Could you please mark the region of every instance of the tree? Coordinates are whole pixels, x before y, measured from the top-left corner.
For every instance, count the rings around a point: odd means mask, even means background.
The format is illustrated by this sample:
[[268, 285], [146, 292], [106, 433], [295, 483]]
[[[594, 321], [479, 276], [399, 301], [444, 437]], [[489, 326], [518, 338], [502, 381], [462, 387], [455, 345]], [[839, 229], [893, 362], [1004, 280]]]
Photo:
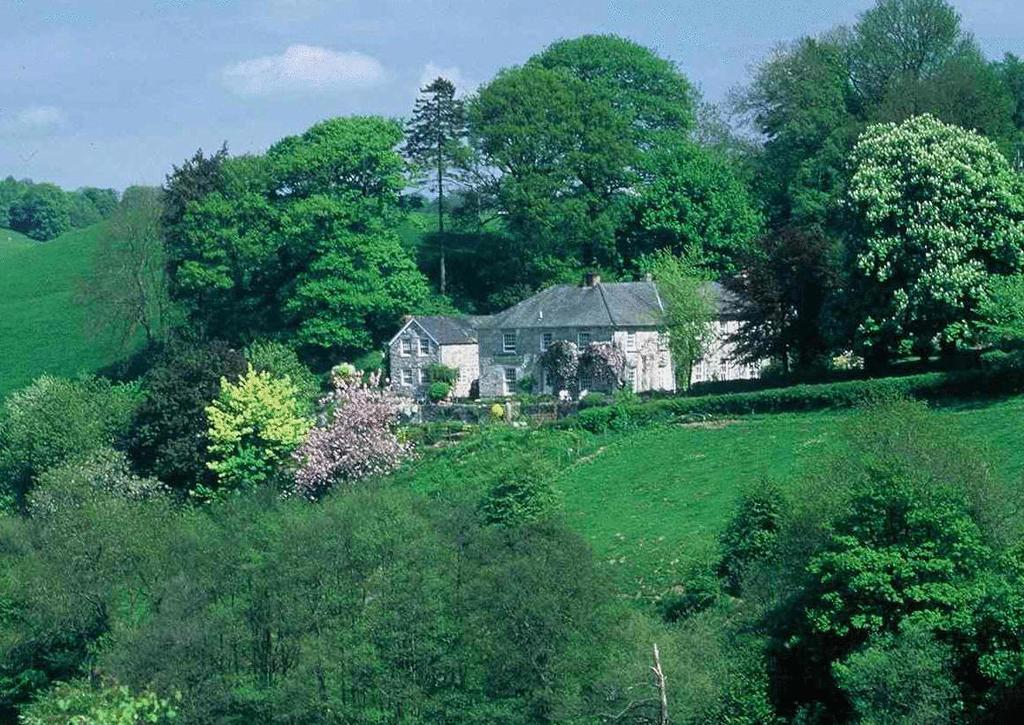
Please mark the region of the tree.
[[246, 346], [244, 353], [246, 361], [258, 372], [266, 372], [277, 378], [288, 377], [297, 390], [297, 396], [305, 411], [312, 413], [321, 393], [321, 379], [309, 370], [299, 359], [294, 349], [282, 343], [270, 340], [258, 340]]
[[35, 479], [47, 469], [100, 448], [106, 448], [119, 444], [126, 438], [141, 396], [136, 384], [113, 384], [106, 379], [89, 377], [73, 380], [44, 375], [29, 385], [10, 394], [4, 402], [0, 425], [0, 478], [4, 483], [0, 498], [12, 497], [20, 504]]
[[45, 241], [56, 237], [68, 230], [71, 226], [70, 219], [70, 204], [64, 191], [54, 184], [33, 184], [11, 205], [9, 213], [11, 228], [35, 239]]
[[200, 488], [200, 495], [212, 495], [249, 490], [263, 483], [273, 481], [279, 474], [282, 467], [289, 463], [291, 454], [304, 439], [311, 423], [302, 413], [302, 406], [297, 397], [298, 391], [288, 378], [276, 378], [268, 373], [255, 371], [251, 364], [236, 384], [222, 377], [218, 396], [206, 409], [209, 424], [208, 467], [216, 473], [219, 485], [214, 493]]
[[335, 483], [351, 486], [364, 478], [383, 475], [393, 470], [412, 453], [411, 446], [397, 435], [396, 429], [402, 404], [400, 398], [389, 389], [380, 387], [380, 374], [374, 373], [365, 381], [359, 376], [333, 376], [333, 390], [321, 400], [317, 425], [310, 431], [306, 442], [295, 451], [294, 457], [299, 466], [295, 476], [294, 493], [307, 498], [318, 498]]
[[735, 295], [740, 330], [731, 338], [740, 357], [752, 363], [768, 359], [778, 360], [787, 375], [792, 366], [805, 371], [820, 363], [829, 346], [826, 330], [826, 306], [838, 284], [837, 255], [830, 240], [825, 234], [809, 229], [789, 227], [762, 236], [760, 246], [740, 260], [742, 273], [726, 280], [723, 285]]
[[625, 232], [625, 240], [622, 245], [624, 261], [628, 263], [664, 247], [676, 254], [700, 261], [703, 266], [721, 276], [736, 274], [741, 258], [750, 255], [763, 222], [749, 193], [726, 161], [690, 142], [685, 142], [667, 151], [651, 154], [646, 164], [650, 180], [639, 187], [632, 201], [634, 220]]
[[863, 301], [857, 336], [872, 347], [876, 358], [894, 349], [898, 342], [911, 339], [927, 345], [936, 338], [945, 352], [971, 340], [977, 331], [978, 308], [989, 275], [1013, 273], [1021, 268], [1024, 243], [1024, 199], [1021, 195], [1021, 183], [993, 143], [972, 132], [944, 124], [929, 116], [919, 116], [899, 124], [871, 126], [858, 143], [851, 160], [853, 170], [848, 197], [857, 227], [853, 237], [855, 298]]
[[315, 125], [302, 134], [278, 141], [264, 155], [202, 160], [169, 181], [167, 249], [174, 296], [185, 303], [192, 321], [208, 332], [242, 344], [260, 336], [299, 341], [305, 354], [319, 366], [328, 367], [342, 355], [358, 355], [383, 340], [403, 314], [421, 311], [430, 296], [428, 284], [401, 246], [395, 230], [401, 217], [397, 197], [404, 185], [403, 162], [395, 149], [401, 138], [401, 128], [392, 121], [371, 117], [335, 118]]
[[162, 339], [174, 319], [167, 282], [161, 220], [163, 212], [159, 189], [148, 187], [129, 187], [110, 220], [107, 234], [102, 237], [93, 255], [91, 275], [82, 283], [81, 298], [94, 309], [90, 318], [99, 331], [113, 333], [123, 350], [127, 350], [142, 330], [147, 347]]
[[445, 213], [445, 184], [456, 182], [458, 178], [455, 172], [466, 160], [464, 144], [467, 132], [463, 102], [455, 97], [456, 89], [452, 82], [442, 77], [438, 77], [420, 90], [420, 96], [416, 101], [412, 117], [406, 125], [404, 152], [407, 158], [423, 171], [430, 169], [433, 174], [434, 187], [438, 195], [438, 240], [441, 244], [440, 255], [440, 294], [446, 294], [447, 282], [444, 217]]
[[689, 387], [693, 365], [701, 358], [712, 338], [712, 323], [716, 315], [715, 302], [712, 298], [706, 273], [690, 260], [674, 255], [669, 250], [661, 250], [644, 261], [644, 265], [652, 274], [657, 284], [659, 296], [665, 306], [663, 333], [668, 336], [668, 343], [678, 383], [683, 388]]
[[624, 352], [620, 347], [609, 341], [593, 341], [581, 353], [579, 359], [579, 366], [580, 374], [590, 379], [594, 385], [612, 390], [617, 390], [625, 383], [627, 371], [627, 360]]
[[578, 266], [607, 264], [616, 260], [615, 235], [625, 209], [625, 190], [631, 186], [638, 152], [630, 131], [630, 119], [617, 112], [604, 85], [589, 85], [563, 70], [529, 65], [505, 70], [478, 92], [468, 109], [474, 145], [486, 164], [497, 171], [496, 203], [530, 265], [527, 282], [533, 286], [576, 273]]
[[696, 123], [698, 92], [672, 61], [660, 57], [653, 51], [625, 38], [614, 35], [585, 35], [577, 38], [557, 41], [529, 60], [528, 64], [554, 70], [564, 70], [585, 83], [602, 88], [616, 111], [630, 121], [637, 145], [644, 149], [663, 148], [680, 143]]
[[1017, 274], [1008, 276], [996, 275], [989, 278], [986, 290], [979, 303], [978, 316], [978, 324], [983, 340], [994, 344], [1012, 346], [1024, 341], [1024, 275]]
[[48, 725], [90, 723], [97, 725], [134, 725], [138, 723], [152, 723], [159, 725], [173, 723], [178, 714], [171, 699], [162, 698], [151, 692], [133, 694], [129, 688], [112, 683], [103, 683], [97, 686], [86, 679], [58, 684], [26, 708], [20, 719], [22, 725]]
[[207, 467], [208, 423], [205, 408], [220, 394], [220, 379], [234, 380], [247, 369], [244, 355], [225, 342], [174, 337], [162, 346], [142, 380], [144, 398], [137, 415], [129, 446], [133, 461], [143, 472], [154, 475], [176, 490], [189, 491], [201, 483], [209, 487], [215, 485], [212, 471]]
[[860, 95], [868, 102], [878, 102], [894, 83], [907, 79], [921, 80], [939, 71], [947, 61], [960, 51], [963, 40], [960, 25], [960, 16], [946, 0], [879, 0], [875, 6], [861, 15], [854, 29], [854, 42], [851, 52], [851, 80]]

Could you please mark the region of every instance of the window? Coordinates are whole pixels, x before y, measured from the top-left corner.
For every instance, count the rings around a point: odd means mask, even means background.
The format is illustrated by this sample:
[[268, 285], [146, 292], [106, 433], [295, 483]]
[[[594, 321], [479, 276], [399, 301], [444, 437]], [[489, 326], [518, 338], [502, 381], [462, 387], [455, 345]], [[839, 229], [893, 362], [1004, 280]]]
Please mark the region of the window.
[[577, 340], [578, 346], [582, 348], [587, 345], [591, 342], [591, 333], [588, 331], [579, 331], [578, 333]]
[[421, 367], [418, 371], [418, 380], [421, 385], [427, 383], [427, 377], [426, 370]]
[[626, 347], [627, 351], [635, 351], [637, 348], [637, 337], [635, 331], [628, 331], [626, 337]]
[[428, 355], [430, 352], [430, 339], [427, 337], [420, 337], [419, 342], [419, 351], [421, 355]]
[[504, 376], [505, 390], [506, 394], [512, 394], [515, 390], [517, 378], [517, 370], [514, 368], [508, 367], [504, 369]]
[[590, 390], [592, 386], [593, 382], [591, 376], [587, 374], [581, 374], [579, 377], [579, 382], [580, 390]]
[[502, 333], [502, 351], [505, 353], [516, 353], [516, 333], [513, 331], [509, 332], [507, 331]]
[[541, 351], [547, 350], [551, 345], [553, 341], [553, 334], [550, 332], [544, 332], [541, 337]]
[[636, 368], [630, 366], [627, 370], [627, 385], [629, 390], [635, 390], [636, 384]]
[[413, 383], [413, 373], [412, 369], [408, 368], [401, 369], [401, 381], [403, 385], [411, 386]]
[[413, 352], [413, 341], [411, 337], [406, 337], [401, 340], [401, 355], [411, 355]]

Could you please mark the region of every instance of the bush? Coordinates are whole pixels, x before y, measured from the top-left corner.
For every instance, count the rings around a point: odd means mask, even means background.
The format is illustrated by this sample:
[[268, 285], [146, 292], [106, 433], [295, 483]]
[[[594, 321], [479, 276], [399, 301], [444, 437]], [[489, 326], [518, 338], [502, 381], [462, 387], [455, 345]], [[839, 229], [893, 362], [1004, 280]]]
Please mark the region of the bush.
[[29, 385], [10, 394], [4, 403], [0, 419], [0, 477], [17, 499], [23, 496], [34, 479], [47, 469], [94, 450], [120, 444], [129, 433], [130, 425], [141, 399], [140, 389], [134, 384], [113, 384], [107, 379], [90, 377], [72, 380], [44, 375]]
[[482, 502], [481, 509], [486, 523], [507, 526], [515, 526], [539, 520], [552, 512], [556, 504], [556, 496], [544, 471], [516, 469], [504, 473]]
[[152, 723], [157, 725], [176, 721], [177, 713], [170, 699], [161, 698], [151, 692], [135, 695], [127, 687], [111, 684], [94, 685], [85, 679], [56, 685], [25, 709], [20, 721], [25, 725], [76, 725], [88, 723], [94, 725], [134, 725], [138, 723]]
[[756, 488], [743, 492], [735, 514], [719, 538], [723, 552], [718, 571], [732, 593], [738, 594], [744, 573], [752, 563], [766, 560], [774, 554], [783, 513], [783, 495], [781, 490], [770, 481], [762, 481]]
[[289, 346], [279, 342], [267, 340], [259, 340], [245, 347], [245, 358], [257, 372], [267, 372], [277, 378], [287, 377], [296, 388], [297, 397], [305, 411], [312, 412], [322, 392], [319, 378], [301, 363], [296, 352]]
[[454, 386], [458, 378], [458, 369], [441, 364], [435, 364], [428, 365], [427, 372], [429, 379], [432, 383], [444, 383], [450, 386]]
[[428, 396], [430, 400], [436, 403], [446, 399], [451, 391], [451, 386], [445, 382], [437, 381], [430, 384], [428, 391]]
[[943, 373], [933, 373], [892, 378], [870, 379], [818, 385], [807, 384], [752, 392], [694, 397], [673, 397], [653, 400], [637, 404], [590, 408], [567, 422], [594, 432], [606, 431], [623, 425], [624, 415], [632, 426], [660, 423], [688, 416], [794, 412], [853, 407], [866, 400], [881, 397], [902, 397], [926, 400], [953, 398], [973, 398], [1024, 393], [1024, 368], [1018, 355], [974, 370]]
[[582, 397], [579, 402], [579, 409], [582, 410], [610, 405], [612, 399], [603, 393], [591, 392]]
[[67, 196], [63, 190], [52, 184], [34, 184], [19, 198], [10, 207], [9, 215], [11, 228], [35, 239], [44, 241], [59, 236], [71, 227], [70, 213], [71, 207]]

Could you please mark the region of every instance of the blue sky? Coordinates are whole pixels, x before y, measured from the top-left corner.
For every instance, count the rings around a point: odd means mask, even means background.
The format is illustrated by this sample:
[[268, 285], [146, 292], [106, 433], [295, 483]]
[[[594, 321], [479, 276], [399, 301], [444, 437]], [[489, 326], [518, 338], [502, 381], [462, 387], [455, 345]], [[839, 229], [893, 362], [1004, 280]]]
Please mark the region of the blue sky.
[[[93, 185], [121, 187], [134, 183], [159, 183], [170, 168], [201, 146], [210, 150], [226, 140], [233, 152], [262, 150], [279, 137], [300, 132], [318, 120], [335, 115], [366, 113], [406, 115], [422, 80], [442, 72], [467, 87], [488, 80], [499, 68], [520, 63], [553, 40], [591, 32], [613, 32], [628, 36], [673, 59], [713, 102], [746, 79], [749, 67], [780, 42], [853, 21], [873, 0], [696, 0], [612, 2], [577, 0], [185, 0], [0, 0], [0, 174], [54, 181], [66, 187]], [[1008, 50], [1024, 55], [1024, 0], [958, 0], [964, 23], [991, 57]]]

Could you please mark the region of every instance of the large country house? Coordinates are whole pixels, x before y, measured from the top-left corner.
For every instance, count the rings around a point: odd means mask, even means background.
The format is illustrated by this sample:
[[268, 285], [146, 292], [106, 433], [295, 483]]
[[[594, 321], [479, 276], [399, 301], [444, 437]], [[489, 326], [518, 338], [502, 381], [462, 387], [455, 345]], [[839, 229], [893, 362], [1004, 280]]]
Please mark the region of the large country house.
[[[555, 340], [574, 341], [581, 349], [592, 342], [611, 341], [625, 352], [627, 363], [627, 386], [638, 392], [675, 390], [674, 369], [666, 338], [659, 328], [665, 310], [654, 281], [602, 283], [597, 275], [587, 275], [582, 286], [558, 285], [546, 289], [495, 315], [472, 317], [410, 316], [389, 343], [391, 385], [399, 393], [417, 398], [425, 397], [430, 384], [429, 366], [439, 364], [459, 370], [453, 397], [468, 397], [473, 392], [486, 399], [522, 392], [525, 384], [534, 393], [557, 394], [539, 360], [542, 354]], [[719, 310], [708, 354], [693, 367], [692, 382], [759, 378], [761, 366], [738, 363], [728, 336], [738, 325], [730, 295], [719, 285], [712, 283], [711, 292]], [[591, 388], [590, 381], [580, 380], [581, 391]]]

